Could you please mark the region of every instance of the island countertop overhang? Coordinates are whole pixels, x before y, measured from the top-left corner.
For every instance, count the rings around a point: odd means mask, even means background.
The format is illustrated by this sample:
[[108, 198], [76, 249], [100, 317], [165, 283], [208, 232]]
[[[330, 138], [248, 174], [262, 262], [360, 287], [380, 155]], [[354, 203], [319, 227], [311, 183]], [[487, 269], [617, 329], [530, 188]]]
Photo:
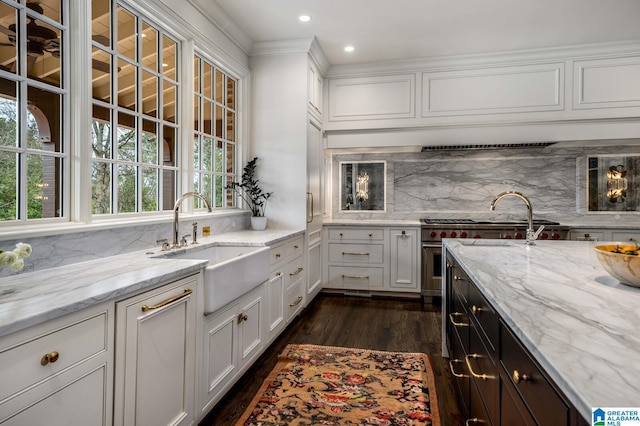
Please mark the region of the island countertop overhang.
[[443, 249], [454, 257], [507, 324], [585, 418], [590, 418], [592, 407], [633, 407], [638, 405], [637, 397], [640, 393], [640, 329], [640, 289], [622, 285], [601, 267], [595, 255], [593, 242], [565, 241], [538, 241], [534, 247], [518, 242], [500, 245], [476, 244], [467, 240], [444, 239]]

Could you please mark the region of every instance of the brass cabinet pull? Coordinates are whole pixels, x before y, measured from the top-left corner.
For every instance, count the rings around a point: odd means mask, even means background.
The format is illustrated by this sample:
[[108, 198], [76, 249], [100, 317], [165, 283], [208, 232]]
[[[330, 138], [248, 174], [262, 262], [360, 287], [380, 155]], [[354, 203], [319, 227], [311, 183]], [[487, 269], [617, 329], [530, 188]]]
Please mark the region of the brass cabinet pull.
[[298, 297], [295, 302], [294, 302], [288, 305], [291, 307], [293, 307], [299, 304], [303, 299], [303, 297], [302, 296], [298, 296]]
[[465, 373], [456, 373], [453, 366], [453, 363], [463, 363], [464, 361], [456, 359], [453, 359], [449, 361], [450, 370], [453, 376], [460, 378], [466, 377], [470, 377], [469, 376], [464, 374]]
[[184, 289], [184, 293], [176, 296], [174, 296], [158, 304], [150, 306], [148, 305], [142, 305], [141, 310], [144, 312], [151, 310], [154, 310], [163, 307], [167, 305], [183, 298], [191, 294], [192, 290], [188, 288]]
[[239, 324], [243, 322], [244, 321], [248, 320], [248, 316], [246, 314], [240, 313], [237, 317], [237, 323]]
[[473, 377], [478, 378], [483, 380], [492, 379], [495, 377], [485, 374], [479, 374], [475, 372], [474, 372], [469, 359], [471, 358], [478, 359], [476, 358], [481, 358], [481, 356], [477, 354], [472, 354], [470, 355], [466, 355], [465, 358], [466, 363], [469, 370], [469, 371]]
[[342, 252], [343, 257], [345, 255], [365, 256], [369, 256], [369, 253], [367, 252]]
[[518, 370], [514, 370], [512, 374], [512, 378], [515, 383], [519, 385], [520, 381], [529, 381], [530, 379], [530, 377], [528, 375], [524, 374], [520, 374]]
[[276, 276], [281, 276], [282, 274], [282, 272], [276, 272]]
[[276, 258], [280, 258], [281, 256], [281, 254], [280, 253], [276, 253], [275, 256]]
[[362, 279], [369, 279], [369, 276], [355, 275], [342, 275], [342, 278]]
[[343, 233], [340, 233], [339, 236], [342, 237], [343, 237]]
[[56, 350], [52, 352], [44, 355], [41, 359], [41, 366], [45, 366], [50, 363], [55, 363], [59, 358], [59, 354]]
[[478, 313], [482, 310], [482, 308], [475, 306], [477, 305], [472, 305], [471, 310], [474, 315]]
[[467, 419], [465, 423], [465, 426], [469, 426], [472, 424], [470, 423], [477, 424], [481, 424], [485, 423], [484, 421], [478, 418], [470, 418], [472, 419]]
[[297, 270], [289, 274], [291, 276], [297, 275], [298, 274], [303, 271], [303, 268], [302, 267], [298, 267]]
[[374, 234], [370, 233], [368, 235], [371, 239], [373, 235]]
[[294, 245], [294, 248], [297, 249], [300, 247], [298, 245]]
[[450, 313], [449, 316], [450, 321], [454, 326], [459, 327], [466, 327], [470, 325], [466, 323], [457, 322], [454, 320], [454, 316], [464, 315], [462, 313], [454, 312], [452, 313]]
[[454, 275], [453, 279], [455, 280], [453, 281], [459, 281], [463, 280], [463, 278], [459, 276], [455, 275]]

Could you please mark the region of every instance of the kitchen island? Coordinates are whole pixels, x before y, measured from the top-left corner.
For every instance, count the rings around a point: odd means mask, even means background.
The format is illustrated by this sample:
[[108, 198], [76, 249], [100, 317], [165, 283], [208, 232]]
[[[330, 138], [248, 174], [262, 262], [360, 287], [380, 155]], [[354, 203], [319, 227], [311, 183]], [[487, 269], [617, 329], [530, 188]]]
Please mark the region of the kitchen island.
[[[591, 409], [598, 407], [636, 407], [640, 404], [640, 289], [621, 284], [601, 267], [595, 255], [593, 242], [563, 241], [539, 241], [533, 246], [506, 240], [471, 240], [445, 239], [443, 259], [452, 258], [482, 294], [506, 326], [566, 397], [584, 419], [591, 419]], [[443, 353], [448, 356], [446, 331], [443, 335]]]

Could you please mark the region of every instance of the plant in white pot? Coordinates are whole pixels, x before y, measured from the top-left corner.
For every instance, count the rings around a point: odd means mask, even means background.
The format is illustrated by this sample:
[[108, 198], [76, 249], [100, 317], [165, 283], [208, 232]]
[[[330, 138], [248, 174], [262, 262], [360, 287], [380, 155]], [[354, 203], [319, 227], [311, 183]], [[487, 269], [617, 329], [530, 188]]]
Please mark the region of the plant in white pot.
[[255, 179], [256, 165], [258, 157], [254, 157], [244, 168], [241, 178], [241, 182], [231, 182], [226, 185], [226, 189], [230, 189], [240, 196], [244, 202], [248, 205], [252, 213], [252, 229], [257, 230], [265, 230], [267, 221], [265, 214], [267, 201], [273, 193], [271, 192], [264, 192], [259, 185], [259, 180]]

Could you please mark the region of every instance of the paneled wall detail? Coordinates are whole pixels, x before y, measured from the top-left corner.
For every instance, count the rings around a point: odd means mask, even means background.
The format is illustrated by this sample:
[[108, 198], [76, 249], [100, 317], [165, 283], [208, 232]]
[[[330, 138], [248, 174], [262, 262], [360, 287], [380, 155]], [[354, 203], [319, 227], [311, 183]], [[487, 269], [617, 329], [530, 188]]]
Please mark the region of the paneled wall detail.
[[512, 67], [502, 67], [482, 69], [436, 72], [426, 72], [422, 74], [422, 117], [438, 115], [456, 115], [559, 110], [563, 109], [564, 75], [564, 63]]
[[329, 121], [389, 119], [398, 118], [415, 118], [415, 74], [405, 74], [403, 75], [382, 76], [361, 78], [335, 79], [330, 80], [329, 87], [331, 103]]
[[574, 109], [607, 108], [634, 107], [640, 106], [640, 57], [631, 57], [578, 61], [574, 62]]

